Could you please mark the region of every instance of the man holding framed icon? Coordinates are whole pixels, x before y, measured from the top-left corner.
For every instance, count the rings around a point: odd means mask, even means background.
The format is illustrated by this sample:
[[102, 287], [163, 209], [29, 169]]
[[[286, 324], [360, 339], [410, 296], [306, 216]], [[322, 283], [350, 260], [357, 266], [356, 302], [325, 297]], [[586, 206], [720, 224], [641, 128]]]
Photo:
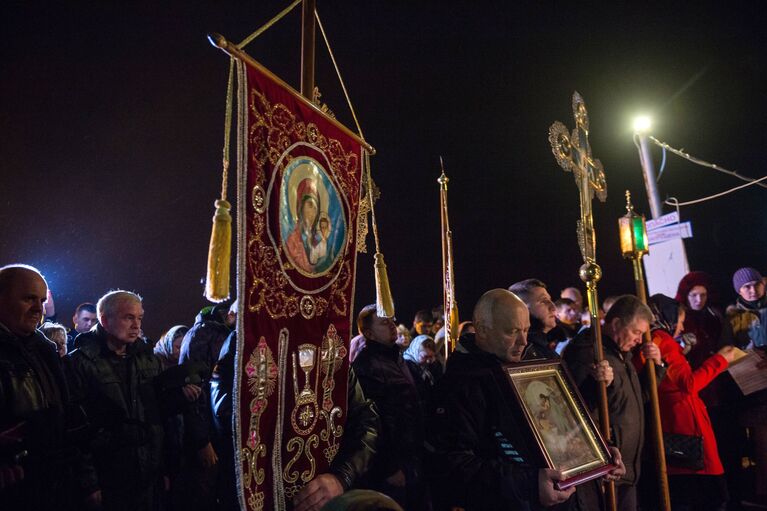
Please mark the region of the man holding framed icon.
[[[518, 364], [524, 355], [530, 323], [528, 308], [516, 295], [504, 289], [494, 289], [484, 294], [475, 306], [473, 317], [476, 333], [463, 336], [448, 362], [446, 373], [436, 388], [428, 416], [429, 439], [426, 445], [432, 479], [432, 496], [435, 510], [458, 508], [484, 511], [534, 508], [553, 506], [567, 501], [575, 491], [574, 485], [562, 490], [559, 483], [567, 478], [562, 472], [543, 460], [541, 446], [532, 441], [530, 424], [522, 409], [504, 368]], [[618, 478], [624, 471], [619, 452], [611, 450], [605, 472], [609, 478]]]

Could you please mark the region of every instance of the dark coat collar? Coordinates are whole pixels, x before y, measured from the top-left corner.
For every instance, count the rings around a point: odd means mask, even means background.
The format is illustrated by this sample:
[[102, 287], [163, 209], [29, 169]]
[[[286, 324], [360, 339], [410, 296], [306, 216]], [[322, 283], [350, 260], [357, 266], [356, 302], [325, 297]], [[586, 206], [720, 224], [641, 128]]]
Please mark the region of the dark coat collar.
[[390, 345], [388, 345], [372, 340], [366, 338], [365, 347], [364, 349], [369, 351], [371, 355], [373, 354], [390, 357], [395, 359], [399, 357], [400, 353], [399, 346], [393, 343]]
[[[88, 358], [92, 360], [107, 354], [112, 353], [107, 344], [107, 338], [108, 334], [101, 324], [99, 322], [93, 329], [78, 336], [79, 342], [79, 347], [77, 351], [79, 351]], [[126, 349], [126, 353], [128, 357], [134, 356], [151, 350], [143, 340], [139, 338], [133, 343], [128, 345]]]

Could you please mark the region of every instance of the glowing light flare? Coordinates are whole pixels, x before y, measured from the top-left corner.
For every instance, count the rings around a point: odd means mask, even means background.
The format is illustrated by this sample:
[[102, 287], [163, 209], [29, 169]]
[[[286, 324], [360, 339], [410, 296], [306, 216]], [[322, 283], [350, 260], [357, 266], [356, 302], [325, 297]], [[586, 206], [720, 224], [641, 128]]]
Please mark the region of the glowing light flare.
[[640, 133], [645, 133], [649, 131], [652, 125], [652, 121], [650, 117], [645, 115], [641, 115], [643, 116], [638, 116], [634, 119], [633, 124], [633, 128], [635, 132]]

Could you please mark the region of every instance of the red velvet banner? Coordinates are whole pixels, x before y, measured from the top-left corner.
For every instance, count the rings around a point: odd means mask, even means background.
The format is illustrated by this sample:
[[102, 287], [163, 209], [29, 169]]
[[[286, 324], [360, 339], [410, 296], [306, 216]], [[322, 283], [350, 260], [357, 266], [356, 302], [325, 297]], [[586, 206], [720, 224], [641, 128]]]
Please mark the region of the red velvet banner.
[[348, 346], [350, 338], [356, 263], [357, 218], [360, 195], [362, 144], [334, 121], [298, 97], [296, 92], [274, 79], [266, 70], [246, 64], [240, 74], [240, 143], [239, 212], [238, 294], [240, 298], [238, 357], [235, 396], [235, 415], [238, 486], [242, 503], [247, 510], [291, 509], [293, 497], [306, 483], [327, 470], [337, 452], [344, 429], [347, 408]]

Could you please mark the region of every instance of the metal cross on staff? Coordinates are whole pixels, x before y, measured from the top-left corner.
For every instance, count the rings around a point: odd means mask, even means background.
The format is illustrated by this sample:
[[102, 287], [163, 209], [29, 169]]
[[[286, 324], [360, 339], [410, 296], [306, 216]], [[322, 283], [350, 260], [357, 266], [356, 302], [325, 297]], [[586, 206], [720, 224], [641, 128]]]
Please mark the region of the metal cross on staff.
[[[589, 128], [588, 113], [583, 99], [578, 92], [574, 92], [572, 100], [572, 108], [576, 126], [571, 133], [559, 120], [549, 127], [549, 141], [558, 164], [567, 172], [573, 173], [580, 196], [580, 218], [577, 224], [578, 242], [584, 262], [579, 271], [579, 277], [586, 283], [588, 303], [594, 344], [595, 363], [600, 363], [603, 358], [603, 350], [601, 328], [598, 312], [597, 282], [601, 279], [602, 271], [596, 262], [595, 253], [596, 242], [593, 224], [592, 200], [595, 193], [602, 203], [606, 200], [607, 190], [603, 166], [599, 160], [593, 158], [588, 138]], [[606, 440], [610, 442], [610, 426], [607, 397], [607, 388], [604, 382], [599, 382], [599, 419], [601, 432]], [[615, 510], [615, 499], [614, 486], [611, 481], [607, 486], [607, 502], [610, 509]]]

